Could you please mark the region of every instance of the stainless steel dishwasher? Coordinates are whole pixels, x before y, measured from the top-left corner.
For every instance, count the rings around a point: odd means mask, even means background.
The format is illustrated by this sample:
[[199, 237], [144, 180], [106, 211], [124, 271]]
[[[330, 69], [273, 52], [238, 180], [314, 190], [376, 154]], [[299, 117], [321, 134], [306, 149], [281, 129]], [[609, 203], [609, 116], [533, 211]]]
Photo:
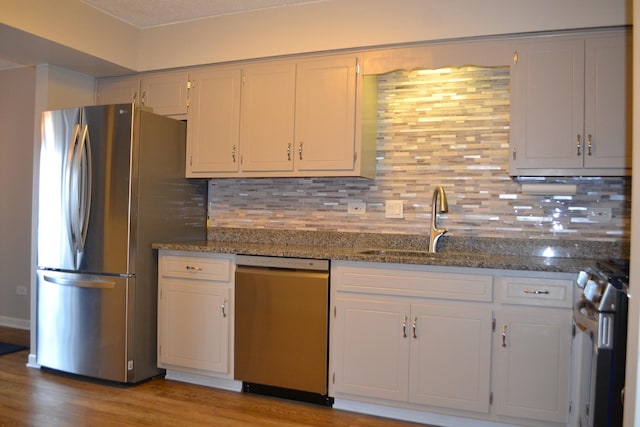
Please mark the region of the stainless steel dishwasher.
[[243, 391], [277, 396], [331, 406], [334, 400], [328, 396], [328, 332], [329, 290], [329, 260], [237, 255], [236, 259], [235, 292], [235, 321], [234, 378], [243, 382]]

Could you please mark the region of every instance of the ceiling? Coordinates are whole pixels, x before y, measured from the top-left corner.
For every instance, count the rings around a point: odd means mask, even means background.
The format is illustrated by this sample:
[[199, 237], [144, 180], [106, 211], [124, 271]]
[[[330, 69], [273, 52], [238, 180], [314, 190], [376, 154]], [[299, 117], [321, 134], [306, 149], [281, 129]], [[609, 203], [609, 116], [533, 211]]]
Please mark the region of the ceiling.
[[148, 28], [222, 15], [226, 15], [270, 8], [291, 6], [305, 3], [318, 2], [327, 0], [80, 0], [84, 3], [138, 28]]

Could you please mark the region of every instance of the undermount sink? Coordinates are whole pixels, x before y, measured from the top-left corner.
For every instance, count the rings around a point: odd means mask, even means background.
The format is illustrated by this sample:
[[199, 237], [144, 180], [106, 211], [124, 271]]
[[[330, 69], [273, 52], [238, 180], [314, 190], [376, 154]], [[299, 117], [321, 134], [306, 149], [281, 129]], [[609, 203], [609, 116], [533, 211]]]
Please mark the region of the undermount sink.
[[437, 255], [437, 254], [426, 251], [411, 250], [393, 249], [367, 249], [359, 252], [359, 254], [368, 255], [388, 256], [401, 257], [431, 257]]

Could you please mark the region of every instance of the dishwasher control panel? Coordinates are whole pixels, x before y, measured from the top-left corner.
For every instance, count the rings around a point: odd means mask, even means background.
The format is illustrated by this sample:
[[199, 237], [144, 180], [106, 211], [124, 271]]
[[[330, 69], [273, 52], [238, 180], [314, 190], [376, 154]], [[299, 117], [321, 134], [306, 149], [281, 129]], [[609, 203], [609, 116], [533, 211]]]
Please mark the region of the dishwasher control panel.
[[329, 267], [329, 261], [327, 260], [284, 257], [258, 256], [252, 255], [236, 255], [236, 264], [239, 266], [252, 266], [272, 268], [297, 269], [303, 270], [328, 271]]

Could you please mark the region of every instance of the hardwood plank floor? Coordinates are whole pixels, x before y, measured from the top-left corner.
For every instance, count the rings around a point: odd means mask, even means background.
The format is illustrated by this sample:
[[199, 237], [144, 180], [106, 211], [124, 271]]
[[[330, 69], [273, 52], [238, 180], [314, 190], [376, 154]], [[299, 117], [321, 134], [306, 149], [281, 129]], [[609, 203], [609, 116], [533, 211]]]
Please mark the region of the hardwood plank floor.
[[[29, 350], [0, 356], [0, 427], [115, 426], [220, 426], [224, 427], [263, 426], [327, 426], [408, 427], [416, 424], [363, 415], [309, 404], [262, 396], [226, 391], [157, 378], [134, 386], [114, 385], [80, 378], [44, 369], [40, 370], [26, 367]], [[29, 332], [0, 326], [0, 340], [29, 346]]]

